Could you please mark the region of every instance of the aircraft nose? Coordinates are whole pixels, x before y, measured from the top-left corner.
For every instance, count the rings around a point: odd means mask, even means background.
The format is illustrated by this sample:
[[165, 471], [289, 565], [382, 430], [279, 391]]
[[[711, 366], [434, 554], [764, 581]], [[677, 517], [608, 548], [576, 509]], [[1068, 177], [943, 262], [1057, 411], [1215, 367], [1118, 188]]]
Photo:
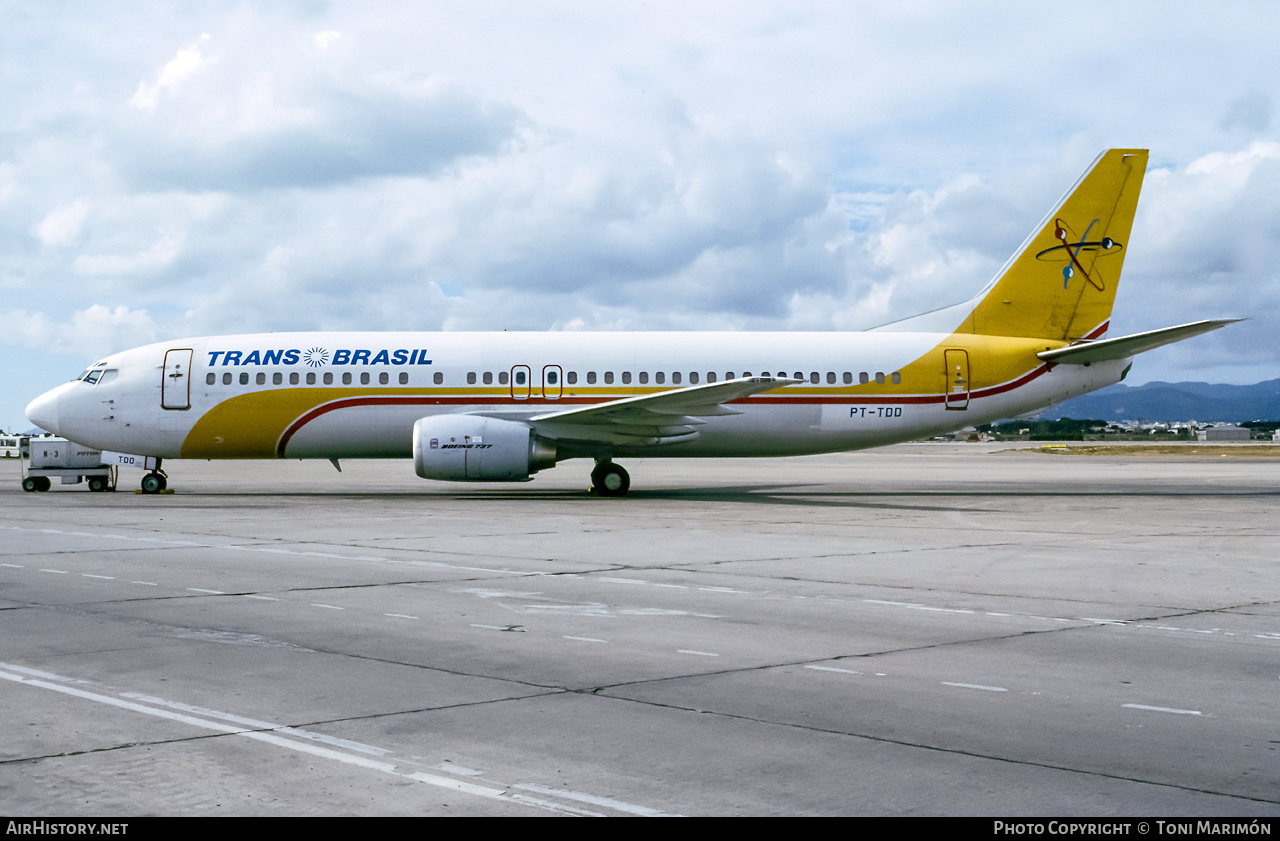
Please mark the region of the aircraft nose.
[[61, 388], [49, 391], [32, 401], [26, 408], [26, 415], [29, 421], [40, 428], [58, 435], [59, 417], [59, 411], [58, 406]]

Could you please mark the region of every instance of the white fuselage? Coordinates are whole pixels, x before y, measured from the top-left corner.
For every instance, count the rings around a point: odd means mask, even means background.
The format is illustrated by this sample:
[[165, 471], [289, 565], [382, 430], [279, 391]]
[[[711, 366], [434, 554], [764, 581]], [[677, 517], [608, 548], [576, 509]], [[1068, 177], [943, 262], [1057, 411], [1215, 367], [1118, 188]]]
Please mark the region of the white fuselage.
[[561, 440], [560, 458], [634, 456], [654, 457], [779, 456], [851, 450], [919, 438], [1032, 411], [1121, 380], [1129, 359], [1087, 365], [1051, 365], [1036, 359], [1032, 340], [1007, 340], [928, 333], [351, 333], [278, 333], [201, 338], [155, 344], [112, 355], [89, 370], [104, 373], [65, 384], [34, 401], [27, 411], [34, 423], [80, 443], [101, 449], [169, 458], [409, 458], [414, 421], [431, 415], [469, 413], [522, 421], [566, 409], [746, 376], [770, 376], [804, 380], [727, 404], [732, 413], [698, 418], [695, 435], [643, 443], [543, 424], [537, 433]]

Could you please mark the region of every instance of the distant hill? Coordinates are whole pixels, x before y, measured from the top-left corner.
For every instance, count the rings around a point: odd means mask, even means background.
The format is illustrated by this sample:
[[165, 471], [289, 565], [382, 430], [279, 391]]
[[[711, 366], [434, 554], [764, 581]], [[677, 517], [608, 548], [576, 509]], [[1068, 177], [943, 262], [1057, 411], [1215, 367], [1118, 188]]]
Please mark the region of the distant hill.
[[1251, 385], [1210, 384], [1201, 382], [1153, 382], [1138, 386], [1114, 385], [1058, 404], [1040, 413], [1037, 417], [1055, 419], [1065, 417], [1098, 419], [1112, 421], [1137, 420], [1149, 422], [1169, 422], [1193, 420], [1201, 422], [1241, 422], [1253, 420], [1280, 420], [1280, 378]]

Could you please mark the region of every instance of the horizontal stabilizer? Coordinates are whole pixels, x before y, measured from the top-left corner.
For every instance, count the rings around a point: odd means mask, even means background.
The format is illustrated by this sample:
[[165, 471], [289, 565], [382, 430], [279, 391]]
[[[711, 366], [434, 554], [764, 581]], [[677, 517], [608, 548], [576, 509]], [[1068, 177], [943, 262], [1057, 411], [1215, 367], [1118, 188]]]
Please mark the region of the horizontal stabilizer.
[[1075, 364], [1088, 364], [1125, 358], [1217, 329], [1244, 319], [1220, 319], [1199, 321], [1178, 326], [1096, 341], [1076, 343], [1056, 350], [1049, 350], [1036, 354], [1040, 359], [1054, 363]]

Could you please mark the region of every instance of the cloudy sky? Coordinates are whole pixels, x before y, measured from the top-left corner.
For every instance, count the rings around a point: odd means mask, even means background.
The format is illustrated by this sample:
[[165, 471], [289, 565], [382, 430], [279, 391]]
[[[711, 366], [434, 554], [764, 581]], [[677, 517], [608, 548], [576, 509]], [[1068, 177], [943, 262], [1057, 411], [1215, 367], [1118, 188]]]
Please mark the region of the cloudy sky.
[[1280, 377], [1280, 114], [1280, 6], [1265, 3], [1087, 2], [518, 2], [0, 3], [0, 428], [26, 428], [25, 403], [107, 353], [161, 339], [232, 332], [328, 329], [501, 330], [847, 330], [864, 328], [971, 297], [1095, 156], [1109, 145], [1151, 148], [1150, 166], [1113, 319], [1113, 335], [1211, 317], [1248, 316], [1251, 321], [1140, 357], [1129, 379], [1247, 383]]

